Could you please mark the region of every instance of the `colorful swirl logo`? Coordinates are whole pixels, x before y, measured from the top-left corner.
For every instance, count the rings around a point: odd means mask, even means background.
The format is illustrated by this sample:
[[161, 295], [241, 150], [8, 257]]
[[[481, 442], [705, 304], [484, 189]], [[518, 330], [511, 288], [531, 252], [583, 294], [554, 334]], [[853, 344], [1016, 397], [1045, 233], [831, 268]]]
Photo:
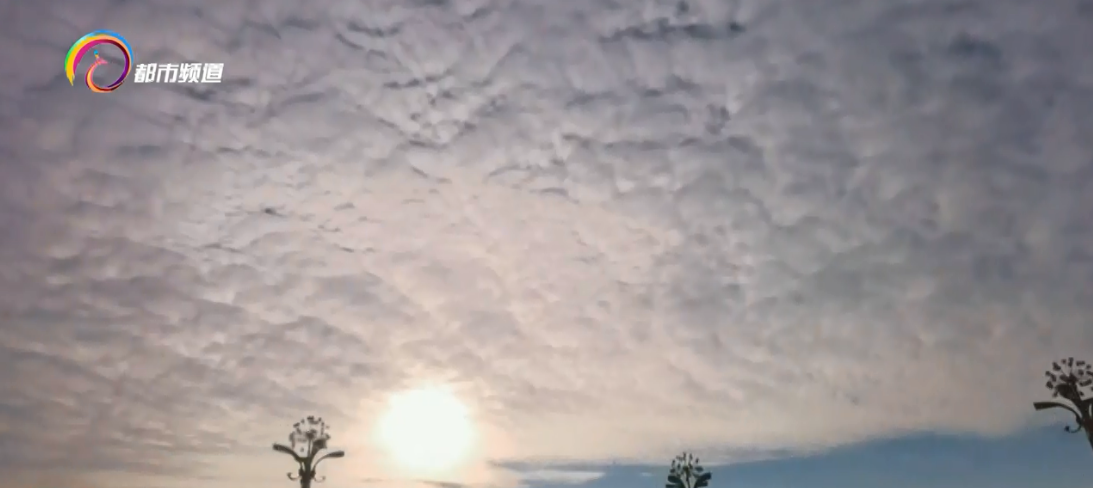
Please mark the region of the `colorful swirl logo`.
[[[121, 86], [131, 71], [132, 61], [132, 50], [128, 42], [119, 34], [105, 30], [97, 30], [82, 37], [72, 45], [65, 59], [65, 72], [70, 84], [74, 86], [75, 72], [80, 62], [89, 51], [94, 54], [95, 60], [86, 72], [85, 79], [86, 84], [91, 91], [98, 93], [106, 93], [114, 91]], [[97, 46], [104, 44], [114, 46], [120, 51], [124, 59], [124, 65], [118, 78], [111, 83], [105, 86], [97, 84], [93, 78], [94, 71], [99, 67], [109, 62], [99, 56]]]

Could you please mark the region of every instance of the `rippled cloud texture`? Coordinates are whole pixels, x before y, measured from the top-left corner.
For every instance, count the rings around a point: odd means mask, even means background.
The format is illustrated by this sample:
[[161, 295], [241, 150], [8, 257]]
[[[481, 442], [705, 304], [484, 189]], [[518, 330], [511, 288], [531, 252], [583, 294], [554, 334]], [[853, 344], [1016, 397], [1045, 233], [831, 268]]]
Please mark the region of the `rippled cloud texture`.
[[[1093, 56], [1093, 7], [1079, 0], [884, 1], [559, 0], [181, 1], [39, 0], [0, 4], [4, 79], [0, 147], [0, 466], [15, 485], [268, 487], [284, 481], [285, 460], [268, 450], [300, 415], [326, 416], [351, 457], [329, 467], [345, 486], [393, 478], [369, 439], [372, 420], [389, 393], [430, 381], [454, 385], [473, 409], [482, 438], [476, 458], [504, 463], [660, 461], [684, 446], [725, 461], [803, 452], [919, 430], [1005, 434], [1028, 424], [1030, 403], [1042, 393], [1041, 371], [1053, 358], [1093, 351]], [[227, 80], [218, 86], [126, 85], [108, 96], [69, 86], [61, 68], [65, 50], [81, 34], [104, 27], [126, 35], [141, 62], [224, 62]], [[548, 479], [576, 482], [596, 473], [542, 467], [527, 473], [484, 462], [444, 482], [499, 486]]]

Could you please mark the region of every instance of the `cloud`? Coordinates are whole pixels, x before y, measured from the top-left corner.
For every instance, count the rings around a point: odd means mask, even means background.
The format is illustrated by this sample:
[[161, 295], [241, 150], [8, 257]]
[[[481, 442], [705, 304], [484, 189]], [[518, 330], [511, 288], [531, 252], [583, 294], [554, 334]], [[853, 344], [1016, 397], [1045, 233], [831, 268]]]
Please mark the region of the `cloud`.
[[426, 482], [429, 484], [438, 488], [464, 488], [464, 485], [458, 483], [446, 482]]
[[604, 472], [588, 471], [580, 471], [554, 470], [546, 469], [544, 470], [528, 471], [522, 473], [522, 478], [526, 481], [534, 483], [549, 483], [573, 485], [585, 483], [599, 479], [604, 476]]
[[[815, 450], [918, 430], [1003, 434], [1024, 425], [1041, 390], [1040, 371], [1054, 358], [1093, 350], [1090, 316], [1093, 168], [1088, 9], [1066, 0], [1039, 6], [1018, 0], [859, 2], [664, 2], [452, 0], [429, 2], [265, 2], [257, 9], [220, 2], [51, 1], [14, 4], [1, 22], [3, 61], [8, 65], [0, 146], [0, 461], [18, 481], [61, 470], [89, 483], [173, 486], [201, 477], [203, 486], [257, 486], [284, 479], [270, 446], [303, 414], [323, 414], [350, 457], [329, 467], [331, 479], [398, 478], [370, 437], [371, 421], [390, 393], [425, 382], [449, 382], [474, 409], [482, 440], [474, 467], [443, 482], [510, 487], [520, 481], [494, 464], [661, 460], [686, 447], [708, 459], [735, 460]], [[98, 27], [124, 33], [141, 62], [224, 62], [227, 80], [215, 86], [128, 85], [108, 96], [69, 86], [57, 67], [69, 42]]]

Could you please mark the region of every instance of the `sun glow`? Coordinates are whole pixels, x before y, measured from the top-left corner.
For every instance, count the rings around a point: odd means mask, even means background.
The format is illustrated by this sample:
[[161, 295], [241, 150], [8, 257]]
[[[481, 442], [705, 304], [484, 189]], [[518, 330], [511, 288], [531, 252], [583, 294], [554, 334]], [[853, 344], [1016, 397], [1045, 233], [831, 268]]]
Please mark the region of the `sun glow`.
[[407, 391], [392, 397], [387, 412], [379, 419], [378, 430], [379, 439], [400, 466], [417, 474], [433, 474], [455, 468], [467, 457], [474, 442], [474, 431], [468, 409], [452, 392], [441, 389], [430, 388]]

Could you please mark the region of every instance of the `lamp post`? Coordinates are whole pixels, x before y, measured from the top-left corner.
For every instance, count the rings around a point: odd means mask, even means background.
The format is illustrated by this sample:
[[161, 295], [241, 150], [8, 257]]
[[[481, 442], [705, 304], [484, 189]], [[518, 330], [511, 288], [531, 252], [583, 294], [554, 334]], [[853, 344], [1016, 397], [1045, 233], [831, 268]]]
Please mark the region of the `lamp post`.
[[344, 451], [338, 450], [330, 451], [320, 455], [321, 452], [327, 449], [327, 443], [331, 437], [326, 431], [327, 425], [319, 418], [310, 416], [294, 424], [294, 430], [289, 436], [290, 445], [273, 444], [273, 450], [290, 455], [298, 465], [298, 469], [295, 475], [291, 472], [287, 473], [288, 479], [299, 482], [301, 488], [310, 488], [312, 481], [319, 483], [324, 481], [325, 477], [317, 475], [317, 467], [324, 460], [330, 458], [341, 458], [345, 456]]
[[1065, 426], [1065, 432], [1076, 433], [1084, 431], [1091, 448], [1093, 450], [1093, 398], [1084, 390], [1093, 385], [1093, 365], [1087, 362], [1070, 357], [1053, 363], [1051, 370], [1044, 372], [1048, 379], [1046, 385], [1052, 392], [1052, 398], [1060, 398], [1070, 404], [1058, 401], [1034, 402], [1034, 408], [1038, 411], [1057, 408], [1069, 411], [1075, 418], [1075, 426]]
[[707, 488], [712, 477], [712, 473], [708, 471], [700, 464], [700, 460], [691, 453], [683, 452], [672, 461], [665, 488]]

